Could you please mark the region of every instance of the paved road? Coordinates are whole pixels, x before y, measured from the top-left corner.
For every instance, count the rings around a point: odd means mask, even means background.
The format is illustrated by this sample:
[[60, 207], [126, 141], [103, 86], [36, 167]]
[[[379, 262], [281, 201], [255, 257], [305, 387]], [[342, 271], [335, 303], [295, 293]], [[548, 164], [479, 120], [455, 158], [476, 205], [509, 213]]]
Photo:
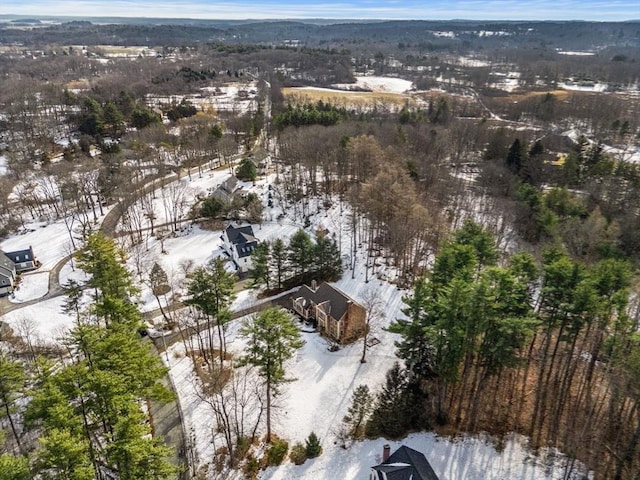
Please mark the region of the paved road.
[[[175, 465], [180, 466], [182, 471], [178, 478], [180, 480], [188, 480], [189, 476], [186, 451], [185, 433], [182, 420], [183, 416], [174, 385], [168, 373], [160, 380], [163, 385], [173, 392], [174, 396], [173, 400], [167, 403], [151, 402], [149, 404], [150, 414], [152, 419], [153, 431], [153, 435], [163, 437], [165, 444], [173, 448], [173, 455], [170, 460]], [[160, 355], [155, 346], [152, 346], [156, 354]]]

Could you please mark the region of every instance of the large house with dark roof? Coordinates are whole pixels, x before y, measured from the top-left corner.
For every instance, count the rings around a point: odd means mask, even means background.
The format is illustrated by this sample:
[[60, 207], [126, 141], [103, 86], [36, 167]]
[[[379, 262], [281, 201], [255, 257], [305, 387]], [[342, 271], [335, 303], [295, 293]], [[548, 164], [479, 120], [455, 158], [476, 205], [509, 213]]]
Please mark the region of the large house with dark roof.
[[306, 320], [314, 320], [321, 334], [341, 344], [351, 343], [364, 334], [366, 327], [366, 309], [343, 292], [327, 283], [322, 283], [318, 286], [313, 281], [311, 287], [304, 285], [292, 296], [292, 309]]
[[402, 446], [395, 451], [392, 455], [389, 455], [390, 451], [390, 446], [385, 444], [383, 452], [383, 460], [381, 464], [372, 467], [369, 480], [440, 480], [424, 455], [420, 452], [406, 446]]
[[17, 276], [19, 273], [35, 269], [38, 266], [31, 247], [27, 249], [9, 252], [0, 251], [0, 296], [6, 296], [12, 292], [17, 281]]
[[28, 249], [10, 252], [5, 252], [5, 255], [14, 262], [16, 269], [17, 273], [33, 270], [37, 268], [36, 260], [31, 245]]
[[252, 263], [251, 254], [257, 246], [258, 240], [255, 236], [251, 225], [241, 226], [235, 226], [231, 224], [223, 231], [221, 238], [223, 244], [222, 249], [229, 255], [236, 265], [241, 274], [247, 273], [252, 267]]

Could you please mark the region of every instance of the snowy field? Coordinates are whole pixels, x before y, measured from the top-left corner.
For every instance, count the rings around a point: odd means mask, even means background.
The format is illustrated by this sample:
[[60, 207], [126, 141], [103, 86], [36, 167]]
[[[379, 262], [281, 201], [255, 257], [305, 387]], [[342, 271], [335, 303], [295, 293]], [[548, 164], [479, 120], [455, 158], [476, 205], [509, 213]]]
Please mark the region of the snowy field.
[[6, 175], [7, 171], [7, 160], [6, 156], [2, 155], [0, 155], [0, 176]]
[[461, 56], [456, 59], [457, 64], [466, 67], [472, 67], [476, 68], [481, 67], [490, 67], [491, 63], [485, 60], [469, 57]]
[[608, 91], [608, 85], [605, 83], [595, 82], [597, 83], [582, 84], [574, 82], [559, 82], [557, 86], [562, 89], [567, 90], [574, 91], [589, 92], [600, 93]]
[[594, 52], [584, 51], [563, 51], [559, 50], [557, 53], [561, 55], [572, 56], [594, 56], [595, 54]]
[[393, 77], [371, 76], [356, 76], [356, 84], [339, 84], [331, 85], [335, 88], [341, 90], [348, 90], [356, 88], [369, 90], [373, 92], [378, 92], [395, 93], [400, 94], [405, 93], [411, 89], [413, 85], [411, 81]]
[[492, 72], [492, 74], [495, 78], [495, 82], [491, 83], [490, 87], [508, 92], [512, 92], [518, 88], [519, 84], [520, 72], [511, 72], [507, 73], [497, 72]]
[[65, 285], [70, 281], [74, 281], [81, 284], [85, 283], [89, 280], [90, 276], [83, 271], [78, 268], [75, 264], [75, 260], [68, 260], [64, 265], [60, 271], [59, 278], [58, 278], [60, 285]]

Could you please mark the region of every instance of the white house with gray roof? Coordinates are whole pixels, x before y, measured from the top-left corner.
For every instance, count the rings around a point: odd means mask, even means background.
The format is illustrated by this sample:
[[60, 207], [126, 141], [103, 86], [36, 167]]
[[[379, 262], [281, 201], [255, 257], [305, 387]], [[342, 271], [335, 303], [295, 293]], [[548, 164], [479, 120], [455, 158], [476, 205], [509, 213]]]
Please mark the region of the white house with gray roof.
[[236, 265], [241, 274], [247, 273], [252, 267], [252, 260], [251, 256], [258, 243], [258, 239], [255, 236], [251, 225], [237, 226], [230, 224], [223, 232], [221, 238], [223, 244], [222, 249], [229, 255]]

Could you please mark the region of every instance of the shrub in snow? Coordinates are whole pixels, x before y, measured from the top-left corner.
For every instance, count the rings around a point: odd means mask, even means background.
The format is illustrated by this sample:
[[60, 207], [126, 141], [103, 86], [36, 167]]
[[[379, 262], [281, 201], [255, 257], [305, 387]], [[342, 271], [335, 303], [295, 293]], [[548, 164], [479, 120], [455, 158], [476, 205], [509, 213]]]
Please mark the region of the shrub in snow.
[[267, 466], [276, 466], [281, 464], [286, 455], [288, 451], [288, 442], [284, 440], [280, 439], [275, 439], [269, 447], [267, 451]]
[[240, 461], [247, 456], [248, 453], [251, 446], [251, 439], [244, 436], [238, 438], [236, 445], [236, 449], [234, 453], [237, 460]]
[[306, 446], [305, 450], [308, 458], [314, 458], [318, 456], [322, 453], [322, 447], [317, 436], [314, 432], [311, 432], [309, 436], [305, 442]]
[[289, 455], [290, 461], [296, 465], [302, 465], [307, 459], [306, 447], [299, 442], [293, 446]]
[[245, 478], [249, 479], [253, 479], [257, 478], [257, 475], [260, 469], [260, 463], [256, 457], [252, 454], [249, 454], [246, 462], [243, 467], [243, 471], [245, 475]]

